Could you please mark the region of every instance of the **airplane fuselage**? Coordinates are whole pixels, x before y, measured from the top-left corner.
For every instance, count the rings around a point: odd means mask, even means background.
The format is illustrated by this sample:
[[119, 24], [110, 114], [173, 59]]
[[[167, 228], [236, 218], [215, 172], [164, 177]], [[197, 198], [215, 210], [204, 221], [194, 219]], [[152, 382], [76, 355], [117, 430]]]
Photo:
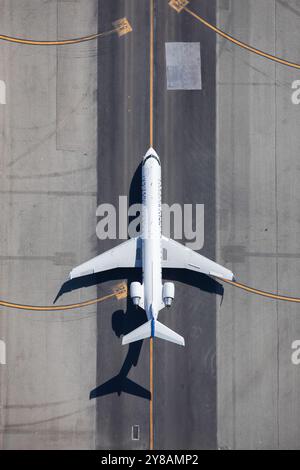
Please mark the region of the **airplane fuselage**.
[[142, 212], [142, 246], [143, 268], [144, 306], [148, 319], [156, 319], [162, 303], [162, 258], [161, 235], [161, 167], [159, 157], [153, 149], [144, 156], [142, 171], [142, 201], [143, 205]]

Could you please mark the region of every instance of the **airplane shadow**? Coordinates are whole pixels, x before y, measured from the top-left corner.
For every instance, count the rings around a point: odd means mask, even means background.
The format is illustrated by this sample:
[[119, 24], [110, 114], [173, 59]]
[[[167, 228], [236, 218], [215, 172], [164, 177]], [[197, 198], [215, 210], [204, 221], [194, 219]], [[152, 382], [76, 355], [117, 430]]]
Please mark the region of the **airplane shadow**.
[[[128, 375], [132, 367], [136, 367], [139, 359], [143, 343], [143, 340], [130, 344], [126, 357], [119, 373], [114, 377], [90, 392], [90, 399], [92, 399], [111, 394], [116, 393], [120, 396], [122, 392], [136, 396], [144, 399], [151, 400], [151, 393], [146, 389], [128, 378]], [[118, 338], [125, 335], [143, 324], [147, 319], [145, 312], [141, 309], [136, 309], [128, 298], [126, 314], [123, 310], [116, 310], [112, 316], [112, 328]]]
[[[143, 343], [143, 341], [130, 343], [127, 355], [119, 373], [113, 378], [91, 391], [90, 395], [90, 399], [92, 399], [111, 394], [116, 393], [120, 396], [122, 392], [136, 396], [147, 400], [151, 400], [151, 392], [134, 382], [127, 377], [132, 367], [137, 366]], [[127, 334], [140, 326], [147, 321], [146, 313], [141, 309], [136, 309], [133, 305], [130, 298], [127, 298], [127, 309], [126, 313], [122, 310], [115, 311], [112, 316], [112, 328], [118, 338]], [[194, 287], [197, 287], [203, 291], [209, 292], [223, 296], [223, 286], [207, 276], [197, 273], [191, 273], [184, 270], [174, 269], [170, 270], [163, 270], [163, 277], [167, 279], [184, 283]], [[128, 281], [128, 289], [130, 284], [133, 281]]]
[[[141, 268], [116, 268], [118, 269], [109, 270], [103, 273], [99, 273], [78, 278], [66, 281], [60, 289], [54, 301], [55, 304], [61, 296], [65, 294], [79, 289], [98, 285], [110, 281], [119, 281], [132, 279], [141, 282], [142, 278], [142, 272]], [[223, 285], [204, 274], [182, 269], [171, 268], [173, 269], [162, 269], [162, 279], [171, 281], [178, 282], [197, 288], [201, 291], [219, 295], [223, 298], [224, 292]]]
[[224, 293], [224, 286], [210, 277], [204, 274], [196, 272], [183, 269], [170, 268], [162, 270], [162, 279], [171, 281], [178, 282], [197, 288], [202, 291], [205, 292], [218, 295], [223, 299]]
[[133, 277], [137, 280], [141, 279], [142, 275], [141, 268], [117, 268], [100, 273], [84, 276], [75, 279], [67, 280], [61, 287], [54, 301], [55, 304], [60, 297], [66, 294], [79, 289], [99, 285], [109, 281], [119, 281]]

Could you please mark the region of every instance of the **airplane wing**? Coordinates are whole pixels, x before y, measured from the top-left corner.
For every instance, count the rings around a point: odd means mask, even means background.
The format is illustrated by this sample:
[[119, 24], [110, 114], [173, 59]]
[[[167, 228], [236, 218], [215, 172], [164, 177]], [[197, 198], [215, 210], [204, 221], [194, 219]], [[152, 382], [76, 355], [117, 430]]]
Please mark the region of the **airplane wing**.
[[69, 278], [72, 279], [93, 274], [96, 273], [118, 268], [128, 268], [141, 267], [142, 261], [141, 238], [132, 238], [112, 249], [88, 261], [73, 269], [70, 273]]
[[171, 268], [186, 269], [202, 273], [208, 275], [214, 276], [229, 280], [234, 280], [234, 276], [232, 272], [224, 267], [214, 262], [194, 251], [173, 240], [167, 238], [163, 236], [162, 239], [162, 248], [163, 252], [162, 263], [162, 268]]

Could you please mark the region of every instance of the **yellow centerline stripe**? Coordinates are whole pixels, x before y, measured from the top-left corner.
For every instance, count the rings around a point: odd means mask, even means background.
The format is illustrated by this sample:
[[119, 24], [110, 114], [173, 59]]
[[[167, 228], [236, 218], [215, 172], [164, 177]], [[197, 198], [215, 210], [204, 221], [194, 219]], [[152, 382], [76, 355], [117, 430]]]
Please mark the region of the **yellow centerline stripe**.
[[75, 44], [94, 40], [100, 37], [108, 36], [108, 35], [119, 32], [119, 28], [115, 28], [106, 32], [102, 32], [87, 36], [65, 40], [57, 40], [45, 41], [26, 39], [8, 36], [4, 35], [0, 35], [0, 40], [2, 40], [13, 43], [30, 45], [51, 46], [55, 46]]
[[95, 299], [73, 304], [58, 306], [38, 306], [24, 305], [0, 300], [0, 306], [10, 308], [21, 310], [34, 311], [45, 311], [49, 312], [58, 311], [63, 311], [85, 307], [99, 303], [117, 296], [117, 293], [114, 293]]
[[[150, 130], [150, 147], [154, 147], [154, 0], [150, 0], [150, 79], [149, 108]], [[154, 449], [154, 411], [153, 406], [154, 388], [153, 365], [153, 338], [150, 338], [149, 344], [150, 349], [149, 353], [150, 367], [149, 373], [150, 391], [149, 418], [149, 449], [152, 450]]]
[[294, 63], [289, 61], [267, 53], [263, 51], [253, 47], [231, 36], [225, 32], [210, 23], [196, 13], [190, 10], [187, 6], [182, 9], [184, 10], [217, 34], [238, 46], [267, 59], [281, 64], [290, 67], [297, 69], [300, 69], [300, 64]]
[[300, 298], [296, 297], [285, 296], [261, 290], [251, 287], [235, 281], [231, 281], [224, 279], [220, 277], [214, 276], [215, 277], [221, 281], [243, 290], [249, 293], [250, 293], [268, 298], [275, 300], [277, 300], [296, 303], [300, 303]]
[[154, 386], [153, 371], [153, 338], [150, 338], [150, 392], [151, 396], [150, 401], [150, 424], [149, 422], [150, 428], [150, 444], [149, 446], [150, 450], [154, 450], [154, 430], [153, 401]]
[[154, 137], [154, 80], [154, 0], [150, 0], [150, 147], [153, 147]]

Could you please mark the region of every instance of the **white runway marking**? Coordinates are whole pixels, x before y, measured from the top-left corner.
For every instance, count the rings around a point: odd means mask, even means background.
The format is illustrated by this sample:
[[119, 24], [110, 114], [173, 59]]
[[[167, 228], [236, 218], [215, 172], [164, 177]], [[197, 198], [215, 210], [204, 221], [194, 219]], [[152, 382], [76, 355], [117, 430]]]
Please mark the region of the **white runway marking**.
[[201, 50], [199, 42], [173, 42], [171, 43], [166, 43], [166, 59], [167, 81], [167, 86], [168, 90], [202, 90], [201, 57]]
[[292, 93], [291, 99], [293, 104], [298, 105], [300, 104], [300, 80], [295, 80], [292, 84], [292, 89], [296, 90]]
[[0, 365], [6, 365], [6, 345], [4, 341], [2, 340], [0, 340]]
[[297, 366], [300, 365], [300, 340], [297, 340], [292, 343], [292, 346], [291, 346], [294, 351], [291, 357], [292, 364]]
[[5, 105], [6, 103], [6, 85], [4, 81], [2, 80], [0, 80], [0, 104], [1, 104]]
[[140, 440], [140, 426], [138, 425], [133, 425], [132, 428], [132, 440]]

